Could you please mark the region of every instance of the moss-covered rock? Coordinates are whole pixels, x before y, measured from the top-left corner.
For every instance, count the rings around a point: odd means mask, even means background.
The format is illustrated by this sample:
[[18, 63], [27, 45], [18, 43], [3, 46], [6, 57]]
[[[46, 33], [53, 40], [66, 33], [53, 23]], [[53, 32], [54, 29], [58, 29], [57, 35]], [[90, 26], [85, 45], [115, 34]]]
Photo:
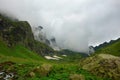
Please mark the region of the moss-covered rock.
[[79, 74], [71, 74], [69, 78], [71, 80], [85, 80], [85, 77], [83, 75]]
[[35, 77], [35, 73], [34, 72], [30, 72], [29, 75], [31, 77]]
[[35, 68], [32, 72], [36, 73], [35, 74], [40, 76], [43, 77], [47, 76], [52, 70], [52, 65], [48, 64], [45, 64], [41, 65], [39, 68], [39, 66]]
[[120, 77], [120, 57], [112, 56], [114, 55], [104, 54], [100, 54], [98, 55], [97, 55], [90, 57], [86, 59], [81, 62], [82, 68], [89, 71], [98, 76], [105, 78], [110, 78], [114, 80], [118, 80]]

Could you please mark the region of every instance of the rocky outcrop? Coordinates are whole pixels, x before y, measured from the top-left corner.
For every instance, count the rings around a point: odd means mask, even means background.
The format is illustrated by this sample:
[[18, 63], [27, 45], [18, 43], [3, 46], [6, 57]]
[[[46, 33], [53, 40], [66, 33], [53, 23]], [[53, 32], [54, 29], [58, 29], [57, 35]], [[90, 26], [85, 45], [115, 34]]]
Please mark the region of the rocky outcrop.
[[60, 49], [57, 45], [55, 37], [53, 37], [49, 39], [46, 37], [46, 34], [43, 27], [41, 26], [37, 26], [39, 27], [33, 28], [33, 30], [35, 38], [35, 40], [42, 42], [48, 45], [54, 49], [54, 50], [59, 51]]
[[89, 46], [89, 54], [93, 54], [95, 51], [93, 46]]
[[35, 40], [32, 32], [30, 24], [26, 21], [16, 21], [2, 15], [0, 15], [0, 38], [5, 42], [8, 47], [12, 47], [18, 44], [20, 44], [26, 47], [27, 48], [28, 48], [33, 51], [42, 55], [49, 54], [49, 53], [53, 53], [53, 49], [49, 47], [49, 46], [45, 44]]
[[37, 26], [39, 27], [33, 28], [33, 29], [35, 40], [42, 42], [48, 45], [50, 45], [50, 41], [47, 39], [45, 34], [43, 30], [43, 27], [41, 26]]
[[10, 61], [8, 61], [6, 62], [0, 63], [0, 80], [13, 80], [17, 79], [17, 76], [15, 68], [16, 67], [12, 66], [16, 64]]
[[46, 77], [51, 71], [52, 69], [52, 65], [48, 64], [44, 64], [40, 66], [39, 66], [34, 69], [28, 74], [30, 77], [35, 77], [33, 76], [38, 75], [42, 77]]
[[113, 80], [119, 80], [120, 76], [120, 57], [118, 57], [108, 54], [98, 54], [100, 55], [96, 55], [85, 59], [86, 60], [81, 61], [82, 68], [89, 71], [94, 74], [103, 78], [109, 78]]

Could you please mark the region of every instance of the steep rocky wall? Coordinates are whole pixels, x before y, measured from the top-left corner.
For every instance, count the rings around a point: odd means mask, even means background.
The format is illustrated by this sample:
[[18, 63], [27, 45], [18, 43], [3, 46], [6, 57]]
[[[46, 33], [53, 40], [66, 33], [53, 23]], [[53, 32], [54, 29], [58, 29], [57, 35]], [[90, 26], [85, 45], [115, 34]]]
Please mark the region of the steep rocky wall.
[[21, 44], [33, 51], [38, 53], [42, 55], [49, 54], [49, 53], [53, 53], [53, 49], [47, 45], [38, 41], [35, 40], [32, 32], [31, 27], [27, 21], [18, 21], [12, 20], [9, 18], [2, 15], [0, 15], [0, 38], [5, 42], [8, 47], [12, 47], [18, 44]]

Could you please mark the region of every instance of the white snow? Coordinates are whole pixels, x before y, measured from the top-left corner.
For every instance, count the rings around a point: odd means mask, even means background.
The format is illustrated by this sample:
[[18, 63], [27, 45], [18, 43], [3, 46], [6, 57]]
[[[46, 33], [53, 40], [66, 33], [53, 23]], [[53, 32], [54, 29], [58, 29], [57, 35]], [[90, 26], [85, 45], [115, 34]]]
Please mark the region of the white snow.
[[67, 57], [67, 55], [62, 55], [63, 57]]
[[61, 57], [55, 55], [52, 57], [59, 59], [63, 59]]
[[58, 60], [63, 59], [61, 57], [54, 55], [53, 57], [49, 56], [44, 56], [46, 59], [51, 60]]

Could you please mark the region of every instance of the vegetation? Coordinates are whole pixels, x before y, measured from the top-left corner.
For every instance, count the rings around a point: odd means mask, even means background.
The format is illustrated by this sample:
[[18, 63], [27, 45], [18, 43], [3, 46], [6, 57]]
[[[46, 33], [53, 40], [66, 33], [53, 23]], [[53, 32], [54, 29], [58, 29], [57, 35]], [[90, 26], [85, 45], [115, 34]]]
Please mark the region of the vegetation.
[[99, 76], [104, 78], [107, 77], [112, 79], [113, 80], [118, 80], [120, 77], [120, 57], [118, 57], [108, 54], [98, 54], [100, 55], [96, 55], [88, 58], [84, 60], [83, 61], [81, 64], [83, 69], [84, 69], [91, 72], [92, 73]]
[[33, 51], [41, 55], [44, 55], [49, 53], [53, 53], [53, 49], [47, 45], [42, 43], [35, 40], [32, 32], [31, 27], [27, 21], [14, 21], [7, 17], [5, 17], [1, 15], [0, 16], [0, 36], [1, 40], [3, 40], [6, 44], [8, 47], [13, 47], [17, 45], [17, 44], [21, 44], [24, 45], [24, 46], [32, 51]]
[[[118, 57], [107, 55], [110, 58], [103, 57], [103, 55], [101, 59], [101, 55], [95, 55], [92, 57], [90, 57], [83, 59], [82, 55], [80, 53], [74, 52], [68, 50], [64, 50], [60, 52], [56, 52], [51, 48], [45, 44], [37, 41], [35, 40], [34, 39], [29, 23], [25, 21], [11, 20], [10, 18], [0, 15], [0, 80], [112, 80], [110, 79], [118, 80], [120, 68], [119, 61], [120, 63], [119, 57]], [[99, 49], [100, 50], [95, 53], [108, 53], [119, 56], [119, 51], [120, 41], [115, 42], [115, 43], [103, 48]], [[43, 55], [52, 55], [50, 54], [55, 54], [63, 58], [63, 59], [58, 61], [48, 60], [44, 59]], [[63, 57], [59, 54], [63, 54], [67, 55], [67, 57]], [[75, 54], [73, 57], [73, 53]], [[83, 56], [86, 57], [86, 55]], [[116, 64], [115, 65], [115, 66], [112, 65]], [[107, 74], [106, 72], [107, 70]]]
[[[42, 57], [37, 54], [33, 53], [33, 52], [26, 48], [22, 45], [17, 45], [14, 47], [10, 48], [5, 45], [3, 41], [0, 41], [0, 72], [5, 72], [4, 76], [5, 75], [12, 73], [15, 76], [11, 78], [13, 79], [22, 80], [53, 80], [69, 80], [69, 79], [73, 80], [74, 77], [76, 80], [79, 80], [80, 76], [79, 77], [75, 75], [81, 75], [86, 78], [84, 79], [87, 80], [102, 80], [106, 80], [101, 78], [100, 78], [94, 75], [93, 75], [87, 71], [82, 69], [79, 64], [73, 63], [75, 62], [71, 63], [70, 61], [63, 63], [65, 62], [59, 61], [50, 61], [46, 60]], [[0, 79], [1, 79], [4, 77], [2, 76]], [[77, 77], [78, 79], [76, 79]]]
[[114, 41], [109, 42], [106, 46], [102, 47], [97, 50], [96, 51], [97, 54], [103, 53], [107, 54], [111, 54], [116, 56], [120, 56], [120, 38]]
[[82, 61], [81, 65], [83, 69], [84, 69], [91, 72], [92, 73], [101, 77], [107, 77], [112, 79], [113, 80], [118, 80], [120, 78], [119, 74], [120, 76], [120, 38], [116, 40], [112, 40], [108, 43], [104, 43], [99, 46], [95, 47], [97, 48], [95, 53], [90, 57], [83, 60]]

